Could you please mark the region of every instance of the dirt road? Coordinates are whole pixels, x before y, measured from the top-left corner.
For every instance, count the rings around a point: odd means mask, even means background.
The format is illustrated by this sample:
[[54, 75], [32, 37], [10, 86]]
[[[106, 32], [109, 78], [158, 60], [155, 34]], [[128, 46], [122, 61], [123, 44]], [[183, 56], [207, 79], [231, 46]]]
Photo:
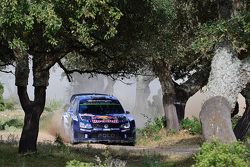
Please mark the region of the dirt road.
[[[89, 147], [97, 149], [109, 149], [115, 151], [121, 151], [128, 152], [134, 154], [140, 154], [159, 155], [173, 157], [179, 157], [186, 158], [191, 156], [199, 150], [199, 145], [185, 145], [187, 146], [180, 145], [174, 146], [169, 146], [163, 147], [165, 146], [157, 147], [153, 147], [133, 146], [113, 145], [99, 144], [79, 143], [81, 144], [72, 145], [68, 143], [65, 144], [71, 147], [82, 148], [89, 148]], [[18, 143], [21, 133], [20, 131], [12, 132], [0, 131], [0, 142], [7, 142], [15, 144], [19, 144]], [[45, 131], [40, 131], [39, 134], [38, 139], [38, 143], [56, 144], [55, 141], [56, 137], [53, 135]]]
[[[91, 147], [97, 149], [110, 149], [116, 151], [123, 151], [135, 154], [154, 154], [166, 156], [175, 156], [186, 157], [191, 156], [199, 150], [199, 145], [194, 142], [183, 142], [183, 140], [189, 140], [193, 141], [193, 138], [191, 138], [184, 133], [177, 136], [169, 137], [169, 140], [166, 140], [164, 144], [160, 145], [144, 146], [130, 146], [116, 145], [94, 144], [80, 144], [72, 145], [66, 142], [66, 146], [67, 145], [71, 147], [84, 148]], [[45, 115], [47, 119], [42, 120], [41, 124], [41, 129], [38, 136], [38, 143], [42, 143], [55, 144], [56, 135], [60, 132], [62, 127], [60, 123], [60, 116], [61, 116], [60, 112], [56, 112], [51, 115]], [[21, 134], [21, 129], [17, 129], [13, 131], [0, 131], [0, 142], [7, 142], [15, 144], [18, 144]], [[60, 136], [64, 137], [64, 134], [60, 134]], [[180, 138], [178, 141], [175, 137]]]

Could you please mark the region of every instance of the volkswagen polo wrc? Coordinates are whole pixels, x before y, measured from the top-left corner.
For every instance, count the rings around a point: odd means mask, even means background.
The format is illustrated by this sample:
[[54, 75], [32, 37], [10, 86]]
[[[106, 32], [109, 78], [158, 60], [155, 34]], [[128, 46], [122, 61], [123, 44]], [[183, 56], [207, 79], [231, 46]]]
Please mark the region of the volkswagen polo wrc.
[[70, 101], [70, 105], [67, 111], [63, 113], [62, 117], [62, 121], [63, 127], [65, 133], [69, 138], [71, 144], [82, 142], [97, 142], [120, 143], [124, 143], [130, 145], [134, 145], [136, 136], [135, 126], [135, 122], [133, 118], [129, 112], [125, 112], [122, 106], [116, 97], [104, 94], [76, 94], [71, 97]]

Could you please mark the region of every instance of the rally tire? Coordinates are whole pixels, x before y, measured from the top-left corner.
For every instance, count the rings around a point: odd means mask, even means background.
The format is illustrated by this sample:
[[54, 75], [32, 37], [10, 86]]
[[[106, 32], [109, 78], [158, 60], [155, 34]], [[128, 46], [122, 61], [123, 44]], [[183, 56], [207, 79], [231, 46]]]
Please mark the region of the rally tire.
[[76, 144], [77, 143], [75, 139], [75, 132], [73, 128], [73, 125], [70, 125], [72, 126], [68, 129], [70, 129], [69, 132], [70, 144]]

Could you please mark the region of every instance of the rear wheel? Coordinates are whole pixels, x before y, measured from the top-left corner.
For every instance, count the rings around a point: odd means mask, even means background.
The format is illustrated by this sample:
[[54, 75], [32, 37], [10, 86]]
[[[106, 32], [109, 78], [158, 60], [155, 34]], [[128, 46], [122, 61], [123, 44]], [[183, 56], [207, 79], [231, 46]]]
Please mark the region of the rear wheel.
[[76, 144], [75, 136], [75, 132], [72, 124], [70, 128], [69, 127], [69, 131], [70, 143], [72, 144]]
[[66, 134], [65, 131], [65, 124], [63, 118], [61, 118], [61, 124], [60, 128], [61, 126], [60, 131], [60, 135], [62, 136]]

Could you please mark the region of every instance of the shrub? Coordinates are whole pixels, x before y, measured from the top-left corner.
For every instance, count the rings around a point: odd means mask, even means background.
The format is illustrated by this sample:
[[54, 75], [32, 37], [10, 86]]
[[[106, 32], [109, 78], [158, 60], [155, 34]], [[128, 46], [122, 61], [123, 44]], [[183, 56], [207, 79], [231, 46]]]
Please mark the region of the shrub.
[[73, 161], [70, 161], [66, 163], [66, 167], [94, 167], [96, 166], [92, 163], [88, 163], [82, 162], [75, 160], [71, 160]]
[[218, 167], [216, 166], [223, 167], [245, 167], [247, 166], [247, 162], [248, 152], [246, 146], [238, 142], [236, 142], [233, 144], [223, 144], [216, 141], [209, 143], [204, 143], [202, 146], [200, 151], [195, 157], [196, 164], [195, 164], [191, 167], [212, 167], [210, 166]]
[[60, 101], [52, 100], [51, 100], [47, 103], [46, 104], [44, 110], [48, 112], [50, 112], [54, 111], [58, 109], [62, 106], [62, 104]]
[[199, 120], [198, 119], [198, 118], [193, 117], [193, 119], [192, 120], [188, 118], [185, 119], [181, 121], [181, 128], [184, 129], [188, 130], [190, 134], [196, 135], [194, 134], [200, 134], [201, 132], [201, 125]]
[[102, 155], [104, 156], [104, 161], [103, 159], [102, 161], [100, 157], [96, 155], [95, 158], [96, 158], [95, 163], [90, 163], [82, 162], [75, 160], [73, 160], [69, 162], [67, 162], [66, 167], [125, 167], [126, 165], [126, 161], [123, 161], [119, 159], [113, 158], [108, 150], [106, 149], [103, 153]]
[[[154, 134], [158, 134], [156, 133], [158, 132], [162, 129], [164, 128], [165, 121], [166, 120], [162, 117], [158, 118], [155, 118], [153, 122], [147, 122], [145, 127], [142, 129], [138, 129], [138, 133], [147, 138], [149, 137], [153, 137], [151, 136]], [[153, 136], [154, 139], [157, 140], [159, 140], [159, 136]]]
[[15, 109], [15, 105], [14, 102], [10, 101], [6, 101], [8, 102], [5, 102], [5, 109], [10, 110], [14, 110]]
[[5, 106], [4, 103], [0, 102], [0, 111], [4, 111], [5, 110]]
[[23, 127], [23, 123], [22, 120], [16, 119], [12, 119], [8, 120], [4, 122], [1, 123], [0, 121], [0, 130], [6, 130], [12, 128], [10, 129], [18, 128], [16, 129], [21, 128]]
[[4, 130], [4, 121], [3, 123], [0, 119], [0, 130]]

